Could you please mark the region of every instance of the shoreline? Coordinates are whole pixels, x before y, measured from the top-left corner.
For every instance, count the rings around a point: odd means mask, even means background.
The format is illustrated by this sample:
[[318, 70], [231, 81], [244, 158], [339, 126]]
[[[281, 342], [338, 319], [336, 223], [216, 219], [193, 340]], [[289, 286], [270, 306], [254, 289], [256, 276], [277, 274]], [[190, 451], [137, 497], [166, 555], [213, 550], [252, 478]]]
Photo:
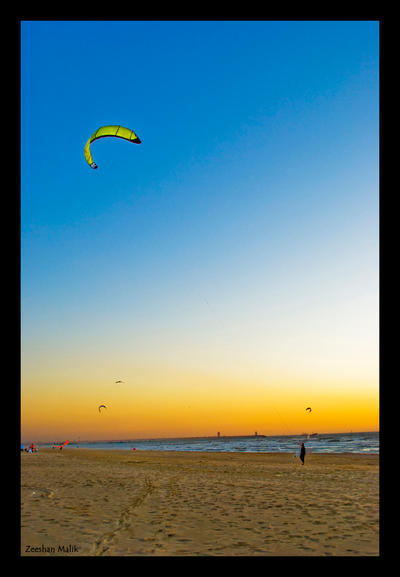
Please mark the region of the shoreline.
[[379, 555], [379, 455], [356, 453], [313, 453], [306, 455], [304, 467], [293, 453], [174, 451], [71, 448], [61, 451], [43, 447], [36, 453], [21, 453], [21, 556], [219, 556], [274, 556]]
[[[103, 453], [107, 452], [120, 454], [125, 453], [130, 455], [137, 454], [152, 454], [156, 453], [165, 454], [174, 454], [217, 455], [230, 455], [234, 454], [245, 455], [284, 456], [290, 456], [297, 457], [298, 450], [284, 451], [262, 451], [240, 450], [205, 450], [179, 449], [142, 449], [138, 448], [130, 449], [105, 448], [87, 447], [73, 447], [69, 446], [67, 449], [63, 449], [63, 453], [75, 451], [86, 451]], [[306, 456], [308, 459], [311, 455], [321, 457], [327, 456], [336, 457], [344, 456], [375, 457], [379, 459], [381, 453], [377, 452], [333, 451], [319, 452], [308, 447]], [[39, 446], [37, 452], [47, 452], [56, 453], [60, 452], [58, 448], [42, 447]], [[21, 450], [21, 453], [26, 452]]]

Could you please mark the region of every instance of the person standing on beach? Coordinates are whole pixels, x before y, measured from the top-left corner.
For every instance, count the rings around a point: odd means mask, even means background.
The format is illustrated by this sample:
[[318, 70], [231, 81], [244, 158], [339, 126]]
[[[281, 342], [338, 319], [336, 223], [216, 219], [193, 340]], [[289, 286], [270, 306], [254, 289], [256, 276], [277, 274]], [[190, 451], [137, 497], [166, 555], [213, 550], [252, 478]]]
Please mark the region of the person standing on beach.
[[302, 463], [303, 466], [304, 464], [305, 454], [306, 452], [304, 444], [304, 442], [302, 442], [300, 446], [300, 454], [299, 456]]

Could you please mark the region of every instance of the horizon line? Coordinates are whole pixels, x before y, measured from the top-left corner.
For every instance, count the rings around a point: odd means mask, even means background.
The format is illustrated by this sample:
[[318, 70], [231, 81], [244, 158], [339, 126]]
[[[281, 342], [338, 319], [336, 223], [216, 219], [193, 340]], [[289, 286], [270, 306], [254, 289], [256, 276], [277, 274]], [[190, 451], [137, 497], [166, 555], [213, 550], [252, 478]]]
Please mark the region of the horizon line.
[[[217, 439], [240, 438], [259, 438], [282, 437], [294, 437], [299, 436], [301, 437], [313, 434], [317, 436], [326, 435], [337, 435], [356, 434], [379, 433], [379, 430], [371, 431], [354, 431], [345, 431], [314, 433], [308, 433], [304, 432], [300, 433], [284, 434], [271, 434], [267, 435], [260, 433], [260, 434], [234, 435], [212, 435], [167, 437], [150, 437], [121, 439], [101, 439], [91, 440], [87, 439], [83, 440], [69, 440], [69, 443], [77, 444], [82, 443], [124, 443], [136, 441], [151, 441], [174, 440], [207, 439]], [[58, 443], [58, 441], [36, 441], [36, 443], [49, 444], [54, 443]]]

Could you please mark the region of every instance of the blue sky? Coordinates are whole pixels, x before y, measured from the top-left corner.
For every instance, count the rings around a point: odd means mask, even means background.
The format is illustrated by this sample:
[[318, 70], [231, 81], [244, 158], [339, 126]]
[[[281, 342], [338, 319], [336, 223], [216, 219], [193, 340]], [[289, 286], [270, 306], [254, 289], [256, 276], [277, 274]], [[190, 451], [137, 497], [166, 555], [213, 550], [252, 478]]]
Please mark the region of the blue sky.
[[[379, 22], [357, 21], [108, 22], [24, 21], [21, 25], [21, 161], [22, 305], [23, 366], [27, 375], [45, 366], [50, 352], [68, 364], [87, 347], [102, 355], [113, 354], [128, 367], [127, 357], [173, 360], [175, 365], [212, 366], [219, 372], [234, 358], [247, 359], [242, 368], [265, 370], [265, 353], [307, 373], [323, 366], [357, 364], [362, 375], [377, 374], [379, 134]], [[89, 135], [104, 124], [120, 124], [136, 131], [143, 143], [135, 147], [117, 139], [103, 139], [91, 145], [98, 171], [89, 169], [82, 152]]]

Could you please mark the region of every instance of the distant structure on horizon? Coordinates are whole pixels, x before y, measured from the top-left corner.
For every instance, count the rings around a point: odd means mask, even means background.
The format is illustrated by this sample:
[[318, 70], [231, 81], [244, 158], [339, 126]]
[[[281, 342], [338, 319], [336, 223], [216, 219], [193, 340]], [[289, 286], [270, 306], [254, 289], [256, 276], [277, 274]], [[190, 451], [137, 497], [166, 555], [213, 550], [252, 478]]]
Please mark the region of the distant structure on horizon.
[[220, 435], [220, 432], [217, 432], [217, 436], [219, 439]]

